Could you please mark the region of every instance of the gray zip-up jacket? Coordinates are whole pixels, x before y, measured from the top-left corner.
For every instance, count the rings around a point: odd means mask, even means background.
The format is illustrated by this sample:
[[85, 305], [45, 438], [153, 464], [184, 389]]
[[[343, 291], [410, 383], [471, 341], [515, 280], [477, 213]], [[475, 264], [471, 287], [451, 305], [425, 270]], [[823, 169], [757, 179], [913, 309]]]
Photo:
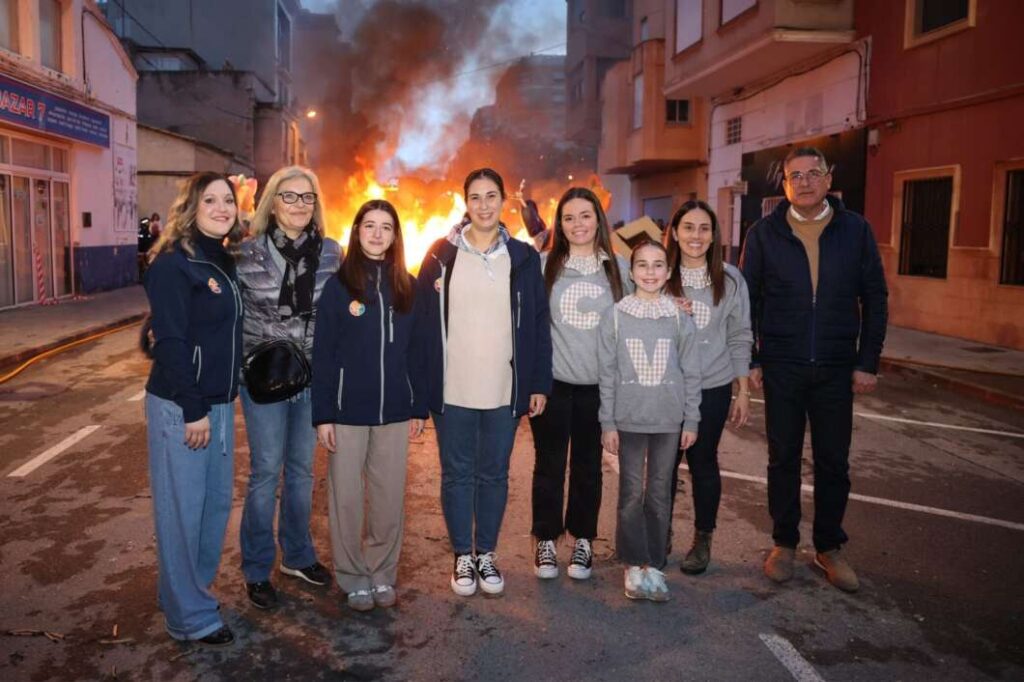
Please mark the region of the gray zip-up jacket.
[[305, 320], [300, 315], [284, 320], [279, 317], [278, 304], [286, 262], [265, 233], [242, 243], [237, 261], [237, 270], [244, 310], [243, 327], [243, 352], [246, 356], [258, 344], [264, 341], [285, 338], [290, 339], [303, 348], [308, 360], [312, 363], [312, 349], [314, 336], [316, 307], [326, 281], [338, 271], [341, 259], [341, 249], [337, 242], [328, 238], [323, 238], [313, 300], [314, 311], [309, 321], [308, 328]]
[[617, 430], [640, 433], [670, 433], [680, 430], [696, 433], [700, 419], [701, 383], [700, 360], [694, 323], [686, 314], [679, 312], [671, 299], [664, 297], [655, 302], [646, 302], [630, 294], [606, 311], [600, 323], [598, 345], [600, 405], [599, 418], [603, 431]]

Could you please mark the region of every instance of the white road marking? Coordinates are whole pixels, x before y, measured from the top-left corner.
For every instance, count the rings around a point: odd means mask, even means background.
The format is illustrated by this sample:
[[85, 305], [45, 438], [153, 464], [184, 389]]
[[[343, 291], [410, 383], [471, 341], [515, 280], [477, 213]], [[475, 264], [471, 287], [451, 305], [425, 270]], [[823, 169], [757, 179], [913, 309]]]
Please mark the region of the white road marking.
[[789, 641], [777, 635], [761, 633], [759, 637], [764, 644], [775, 657], [790, 673], [797, 682], [824, 682], [824, 680], [807, 660], [806, 661]]
[[[950, 518], [1006, 528], [1012, 530], [1024, 531], [1024, 524], [1000, 519], [911, 503], [859, 494], [851, 492], [849, 499], [867, 503]], [[720, 473], [723, 478], [729, 478], [767, 486], [767, 478], [722, 470]], [[604, 451], [603, 456], [615, 472], [619, 473], [618, 457]], [[813, 486], [809, 484], [801, 484], [801, 490], [806, 493], [813, 493]], [[688, 471], [687, 464], [680, 464], [680, 471]]]
[[131, 397], [126, 400], [132, 402], [138, 402], [143, 400], [146, 394], [146, 390], [144, 389]]
[[59, 443], [33, 458], [9, 474], [8, 477], [24, 477], [31, 473], [39, 467], [56, 457], [68, 448], [82, 440], [100, 428], [98, 424], [83, 427], [76, 432]]
[[[938, 422], [924, 421], [871, 413], [854, 411], [854, 415], [859, 417], [876, 420], [947, 429], [1024, 439], [1024, 433], [958, 425]], [[750, 401], [764, 405], [764, 399], [752, 399]]]

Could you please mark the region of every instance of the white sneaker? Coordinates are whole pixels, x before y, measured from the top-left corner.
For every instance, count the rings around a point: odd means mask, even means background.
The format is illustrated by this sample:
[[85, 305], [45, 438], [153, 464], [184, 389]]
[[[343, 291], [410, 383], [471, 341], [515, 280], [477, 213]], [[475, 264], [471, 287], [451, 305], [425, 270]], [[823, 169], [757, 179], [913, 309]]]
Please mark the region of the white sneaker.
[[496, 565], [496, 556], [494, 552], [487, 552], [477, 557], [476, 571], [478, 576], [478, 584], [481, 590], [488, 596], [496, 596], [502, 594], [504, 587], [504, 581], [502, 576]]
[[644, 568], [644, 581], [646, 589], [646, 598], [655, 602], [667, 602], [670, 598], [670, 594], [665, 579], [665, 574], [661, 571], [651, 567]]
[[624, 578], [625, 596], [630, 599], [643, 599], [647, 598], [644, 569], [639, 566], [629, 566], [624, 573]]
[[575, 543], [574, 549], [567, 572], [570, 578], [578, 580], [585, 580], [590, 578], [592, 573], [592, 561], [593, 555], [591, 543], [588, 539], [578, 538]]
[[556, 549], [554, 541], [548, 540], [544, 541], [538, 541], [536, 546], [534, 568], [536, 577], [543, 579], [552, 579], [557, 578], [559, 571], [557, 563]]
[[456, 557], [451, 580], [451, 587], [454, 593], [460, 596], [472, 596], [475, 592], [477, 588], [476, 572], [472, 554], [463, 554]]

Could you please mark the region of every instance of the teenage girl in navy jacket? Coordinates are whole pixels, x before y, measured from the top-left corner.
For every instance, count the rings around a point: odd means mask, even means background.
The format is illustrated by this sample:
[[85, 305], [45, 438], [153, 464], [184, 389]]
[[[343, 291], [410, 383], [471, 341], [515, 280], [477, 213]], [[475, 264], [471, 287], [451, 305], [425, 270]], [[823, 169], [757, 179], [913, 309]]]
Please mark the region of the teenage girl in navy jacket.
[[242, 310], [233, 255], [224, 248], [224, 241], [237, 242], [241, 236], [234, 190], [224, 177], [215, 173], [202, 173], [188, 178], [172, 207], [163, 233], [150, 252], [155, 257], [145, 274], [145, 287], [151, 310], [154, 360], [146, 389], [146, 414], [150, 473], [158, 556], [158, 598], [168, 633], [177, 640], [196, 640], [209, 645], [229, 645], [234, 637], [221, 618], [217, 601], [209, 589], [217, 573], [230, 511], [233, 479], [234, 408], [241, 357]]
[[[383, 199], [365, 202], [355, 217], [345, 258], [337, 275], [326, 282], [318, 307], [313, 350], [312, 414], [320, 442], [331, 452], [329, 472], [329, 520], [334, 567], [338, 584], [347, 594], [348, 606], [359, 611], [396, 604], [395, 582], [402, 539], [404, 490], [409, 437], [421, 435], [427, 411], [423, 380], [423, 356], [416, 332], [415, 280], [406, 270], [399, 217], [393, 206]], [[365, 539], [363, 533], [364, 493], [369, 499]]]

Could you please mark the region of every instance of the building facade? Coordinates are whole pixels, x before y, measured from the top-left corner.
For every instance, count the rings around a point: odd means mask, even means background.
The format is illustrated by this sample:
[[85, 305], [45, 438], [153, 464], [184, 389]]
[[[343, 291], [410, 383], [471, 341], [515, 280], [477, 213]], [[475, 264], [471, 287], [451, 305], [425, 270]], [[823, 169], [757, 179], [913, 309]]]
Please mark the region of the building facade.
[[865, 213], [877, 234], [890, 288], [890, 319], [895, 324], [1024, 350], [1024, 197], [1024, 61], [1011, 55], [1024, 21], [1023, 3], [970, 0], [957, 2], [857, 0], [857, 29], [871, 40], [872, 66], [867, 112], [867, 169]]
[[299, 123], [292, 76], [296, 50], [295, 27], [300, 11], [298, 0], [264, 0], [196, 3], [189, 0], [117, 0], [102, 3], [108, 19], [128, 50], [139, 73], [139, 122], [193, 138], [226, 150], [252, 167], [261, 183], [281, 166], [308, 161]]
[[135, 281], [137, 222], [135, 69], [93, 0], [5, 0], [0, 3], [0, 308], [119, 287]]
[[601, 173], [626, 179], [626, 212], [619, 219], [629, 221], [646, 215], [662, 228], [668, 224], [673, 213], [684, 201], [706, 195], [706, 101], [700, 96], [668, 97], [664, 94], [667, 54], [666, 46], [671, 14], [663, 0], [634, 0], [631, 31], [633, 46], [629, 59], [617, 63], [609, 69], [602, 84], [602, 124], [597, 165]]

